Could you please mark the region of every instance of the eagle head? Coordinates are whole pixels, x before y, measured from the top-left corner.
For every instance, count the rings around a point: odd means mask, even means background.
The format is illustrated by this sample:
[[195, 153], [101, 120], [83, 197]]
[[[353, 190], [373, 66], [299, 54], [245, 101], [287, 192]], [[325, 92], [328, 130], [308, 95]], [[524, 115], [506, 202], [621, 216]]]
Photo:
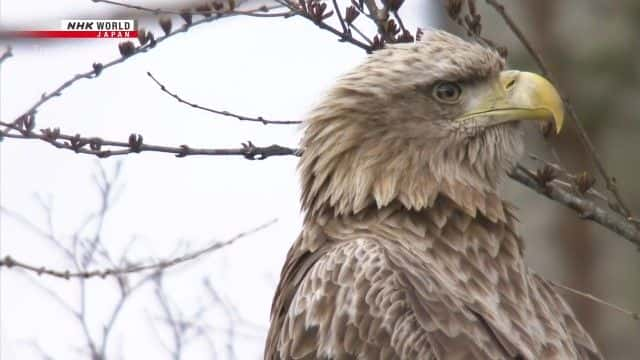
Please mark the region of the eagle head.
[[370, 206], [385, 207], [395, 200], [408, 209], [419, 210], [431, 206], [439, 194], [448, 196], [454, 187], [468, 186], [480, 191], [494, 191], [502, 174], [511, 168], [523, 152], [521, 122], [529, 120], [553, 120], [557, 131], [561, 128], [564, 114], [561, 97], [549, 81], [536, 74], [505, 69], [505, 63], [496, 51], [476, 43], [468, 42], [446, 32], [435, 31], [425, 33], [421, 41], [411, 44], [395, 44], [374, 53], [362, 64], [341, 78], [308, 117], [301, 145], [303, 153], [299, 167], [302, 180], [302, 205], [309, 215], [329, 211], [335, 215], [356, 213]]

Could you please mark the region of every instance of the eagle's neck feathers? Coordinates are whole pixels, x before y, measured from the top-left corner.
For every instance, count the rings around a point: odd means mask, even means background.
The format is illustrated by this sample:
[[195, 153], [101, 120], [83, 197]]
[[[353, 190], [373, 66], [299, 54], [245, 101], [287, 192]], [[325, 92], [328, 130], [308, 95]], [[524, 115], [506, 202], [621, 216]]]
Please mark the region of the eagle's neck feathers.
[[[340, 118], [334, 117], [341, 115], [326, 111], [318, 112], [324, 117], [312, 117], [308, 124], [302, 144], [304, 151], [299, 167], [302, 181], [302, 207], [309, 219], [324, 214], [341, 215], [355, 215], [372, 205], [381, 209], [394, 202], [401, 204], [408, 211], [418, 211], [430, 208], [438, 196], [442, 195], [450, 199], [469, 215], [475, 216], [478, 211], [490, 219], [504, 218], [503, 212], [493, 205], [499, 201], [497, 186], [501, 177], [515, 162], [515, 157], [522, 152], [522, 144], [511, 129], [501, 128], [490, 129], [474, 137], [455, 138], [436, 140], [417, 136], [409, 137], [402, 130], [385, 131], [383, 125], [377, 133], [374, 126], [367, 126], [381, 121], [375, 118], [381, 115], [369, 114], [368, 122], [343, 112]], [[450, 145], [455, 140], [456, 146]]]

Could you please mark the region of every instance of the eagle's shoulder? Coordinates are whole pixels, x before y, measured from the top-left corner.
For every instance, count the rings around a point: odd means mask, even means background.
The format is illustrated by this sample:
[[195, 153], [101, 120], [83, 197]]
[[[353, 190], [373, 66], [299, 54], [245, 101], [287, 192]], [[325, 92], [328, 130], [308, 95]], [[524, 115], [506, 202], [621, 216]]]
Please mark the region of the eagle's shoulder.
[[384, 359], [402, 358], [429, 359], [432, 353], [426, 332], [422, 330], [409, 304], [406, 292], [400, 278], [387, 261], [385, 249], [379, 242], [367, 238], [325, 244], [315, 252], [297, 253], [294, 246], [290, 252], [274, 302], [270, 331], [267, 339], [265, 359], [309, 359], [324, 358], [347, 359], [351, 358]]

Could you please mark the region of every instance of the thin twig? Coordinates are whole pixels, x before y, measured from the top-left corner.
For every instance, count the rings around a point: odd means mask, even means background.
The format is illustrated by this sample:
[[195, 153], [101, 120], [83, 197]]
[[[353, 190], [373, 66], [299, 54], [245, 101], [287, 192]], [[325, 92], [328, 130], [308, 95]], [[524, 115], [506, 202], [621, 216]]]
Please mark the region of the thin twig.
[[[108, 176], [106, 171], [101, 166], [99, 171], [100, 181], [95, 182], [101, 193], [100, 211], [91, 215], [77, 228], [73, 237], [71, 248], [66, 247], [57, 239], [53, 227], [52, 215], [53, 211], [50, 203], [39, 199], [39, 203], [45, 211], [47, 216], [48, 233], [44, 238], [58, 250], [64, 253], [72, 264], [75, 271], [83, 271], [86, 266], [90, 266], [96, 263], [96, 258], [95, 254], [99, 253], [105, 258], [110, 259], [108, 252], [103, 248], [102, 239], [103, 225], [109, 207], [113, 206], [114, 197], [113, 193], [121, 165], [117, 164], [113, 176]], [[87, 292], [86, 279], [80, 278], [79, 283], [78, 306], [74, 307], [67, 303], [58, 293], [47, 287], [33, 277], [31, 272], [19, 272], [19, 274], [24, 275], [48, 296], [70, 313], [82, 332], [86, 346], [92, 359], [105, 359], [109, 336], [112, 331], [118, 317], [130, 296], [146, 283], [148, 276], [139, 281], [133, 286], [128, 285], [128, 280], [123, 277], [114, 277], [120, 289], [120, 297], [116, 305], [112, 308], [109, 320], [103, 327], [102, 341], [98, 341], [92, 335], [88, 321], [87, 302]], [[87, 247], [80, 249], [78, 245], [81, 234], [91, 221], [97, 224]], [[3, 209], [4, 213], [12, 214], [13, 218], [20, 218], [24, 225], [33, 229], [40, 229], [31, 220]], [[77, 260], [82, 257], [82, 262]]]
[[[186, 14], [195, 15], [219, 16], [230, 11], [235, 11], [235, 9], [226, 8], [217, 10], [217, 9], [208, 7], [208, 10], [194, 9], [176, 10], [161, 8], [151, 8], [139, 5], [131, 4], [117, 1], [107, 0], [90, 0], [97, 3], [103, 3], [116, 6], [150, 13], [156, 15], [182, 15]], [[265, 12], [282, 8], [284, 6], [267, 6], [263, 5], [262, 7], [255, 9], [257, 10]], [[260, 14], [261, 17], [276, 17], [283, 16], [289, 13], [282, 13], [278, 14]]]
[[352, 24], [349, 24], [350, 29], [354, 30], [359, 36], [363, 38], [366, 43], [371, 47], [373, 46], [373, 41], [366, 36], [354, 23], [350, 23]]
[[[103, 166], [98, 166], [98, 174], [95, 178], [96, 186], [100, 193], [100, 205], [95, 218], [95, 228], [92, 236], [88, 240], [87, 248], [84, 249], [81, 263], [82, 269], [94, 262], [96, 253], [98, 253], [103, 244], [102, 239], [103, 228], [108, 213], [111, 209], [115, 200], [114, 193], [114, 189], [119, 179], [121, 166], [121, 162], [117, 162], [112, 178], [109, 176]], [[104, 253], [105, 257], [110, 260], [108, 253]], [[77, 232], [79, 236], [82, 227]]]
[[389, 14], [389, 10], [386, 2], [383, 2], [383, 8], [378, 8], [375, 0], [365, 0], [365, 4], [369, 12], [368, 16], [373, 20], [377, 27], [379, 35], [387, 42], [392, 42], [393, 40], [390, 33], [385, 29], [385, 25], [388, 19]]
[[158, 80], [149, 72], [146, 74], [158, 85], [162, 92], [167, 94], [175, 99], [179, 102], [200, 110], [201, 110], [224, 116], [232, 117], [242, 121], [258, 122], [266, 125], [270, 124], [281, 125], [285, 125], [300, 124], [302, 121], [293, 121], [271, 120], [264, 119], [262, 116], [254, 117], [250, 117], [238, 114], [223, 110], [218, 110], [202, 106], [192, 102], [185, 100], [175, 93], [173, 93], [167, 89], [165, 85]]
[[[579, 137], [585, 148], [591, 157], [599, 172], [605, 180], [606, 187], [615, 198], [620, 211], [613, 206], [612, 209], [619, 212], [626, 217], [631, 217], [632, 215], [630, 210], [623, 199], [614, 178], [610, 176], [606, 170], [602, 161], [586, 131], [585, 127], [579, 118], [575, 109], [566, 96], [560, 91], [562, 97], [569, 116], [573, 121], [578, 131]], [[539, 68], [546, 77], [552, 82], [557, 85], [558, 83], [553, 75], [545, 63], [540, 53], [536, 50], [520, 28], [507, 12], [505, 6], [496, 0], [485, 0], [487, 4], [493, 7], [501, 16], [507, 25], [533, 58]]]
[[343, 17], [340, 10], [337, 0], [332, 0], [334, 9], [338, 18], [344, 33], [346, 34], [349, 33], [349, 30]]
[[236, 331], [235, 326], [237, 323], [235, 316], [237, 312], [235, 306], [231, 303], [224, 300], [213, 287], [208, 281], [205, 282], [205, 286], [211, 296], [213, 301], [221, 308], [222, 308], [226, 318], [228, 326], [226, 346], [227, 350], [227, 356], [230, 358], [235, 358], [235, 352], [234, 347]]
[[572, 288], [555, 282], [550, 280], [547, 280], [550, 284], [558, 288], [566, 291], [578, 296], [585, 298], [594, 302], [605, 306], [628, 316], [634, 320], [640, 320], [640, 313], [634, 312], [623, 308], [619, 306], [606, 301], [599, 298], [591, 294], [577, 290]]
[[[129, 59], [139, 54], [144, 53], [154, 48], [158, 44], [180, 33], [185, 32], [192, 27], [211, 22], [220, 19], [235, 16], [272, 17], [276, 16], [281, 17], [288, 16], [289, 12], [274, 14], [264, 13], [276, 8], [280, 8], [279, 5], [268, 7], [263, 6], [259, 8], [245, 11], [233, 10], [218, 13], [216, 17], [205, 17], [188, 25], [179, 28], [167, 34], [134, 49], [131, 53], [126, 56], [122, 56], [107, 63], [94, 63], [93, 70], [77, 74], [61, 84], [56, 88], [48, 93], [43, 93], [38, 101], [37, 101], [27, 110], [13, 121], [13, 125], [17, 123], [22, 119], [35, 114], [38, 108], [55, 97], [61, 96], [62, 92], [76, 82], [82, 79], [91, 79], [95, 78], [101, 74], [107, 69], [124, 62]], [[9, 132], [6, 128], [4, 133]]]
[[48, 354], [47, 353], [38, 343], [37, 341], [33, 340], [25, 342], [35, 351], [33, 352], [35, 352], [39, 354], [43, 360], [55, 360], [55, 358], [54, 358]]
[[[339, 37], [341, 41], [350, 43], [364, 50], [368, 53], [370, 53], [374, 50], [373, 47], [354, 38], [349, 31], [341, 31], [328, 24], [322, 19], [315, 18], [307, 11], [306, 7], [301, 7], [293, 1], [289, 0], [274, 0], [279, 4], [286, 6], [293, 14], [298, 15], [309, 20], [321, 29], [325, 30]], [[326, 14], [327, 18], [332, 14]]]
[[217, 291], [209, 279], [205, 278], [203, 281], [203, 286], [214, 303], [214, 305], [220, 305], [227, 312], [227, 316], [229, 316], [229, 325], [238, 324], [251, 329], [259, 333], [264, 333], [267, 329], [263, 326], [248, 320], [240, 314], [236, 306], [221, 293]]
[[75, 319], [77, 319], [79, 315], [79, 311], [65, 301], [58, 292], [51, 289], [43, 284], [43, 282], [37, 279], [26, 272], [19, 272], [19, 274], [25, 278], [29, 282], [36, 287], [52, 300], [60, 306], [64, 310]]
[[405, 26], [403, 21], [401, 17], [399, 16], [398, 11], [393, 11], [392, 13], [400, 28], [403, 32], [408, 31]]
[[54, 246], [62, 251], [68, 260], [73, 260], [74, 256], [72, 252], [65, 248], [60, 242], [53, 231], [49, 213], [47, 211], [48, 217], [48, 223], [49, 227], [47, 231], [34, 224], [26, 217], [21, 214], [15, 212], [8, 209], [4, 207], [0, 206], [0, 212], [5, 215], [11, 218], [17, 222], [22, 226], [34, 233], [36, 235], [42, 238], [51, 242]]
[[165, 316], [165, 321], [169, 326], [173, 340], [173, 349], [169, 349], [174, 360], [180, 360], [182, 356], [186, 327], [183, 323], [181, 314], [178, 314], [179, 319], [176, 319], [168, 299], [164, 290], [162, 273], [160, 273], [155, 278], [155, 282], [156, 286], [155, 291], [156, 298]]
[[4, 52], [0, 56], [0, 65], [7, 59], [13, 56], [12, 50], [11, 46], [8, 46]]
[[103, 326], [103, 331], [102, 340], [100, 348], [100, 353], [105, 354], [107, 349], [107, 345], [111, 334], [115, 326], [116, 321], [122, 312], [122, 310], [127, 302], [134, 293], [149, 281], [152, 280], [156, 273], [151, 274], [146, 276], [127, 289], [124, 288], [123, 281], [118, 281], [118, 283], [121, 288], [121, 292], [120, 297], [114, 308], [112, 310], [106, 325]]
[[75, 272], [67, 270], [56, 270], [30, 265], [14, 259], [8, 255], [0, 260], [0, 267], [5, 267], [10, 268], [14, 267], [29, 271], [40, 275], [44, 274], [64, 279], [77, 278], [85, 279], [95, 277], [105, 278], [109, 276], [116, 276], [140, 272], [149, 270], [160, 271], [198, 258], [204, 255], [220, 249], [232, 244], [240, 239], [264, 229], [274, 224], [277, 220], [273, 219], [264, 224], [244, 232], [238, 234], [226, 241], [222, 242], [215, 242], [199, 250], [192, 252], [167, 260], [159, 261], [147, 264], [133, 265], [122, 268], [114, 268], [101, 270], [79, 271]]
[[[172, 294], [165, 291], [163, 279], [163, 273], [159, 273], [155, 279], [155, 291], [156, 299], [159, 303], [163, 316], [163, 322], [169, 329], [173, 338], [173, 347], [166, 346], [162, 340], [163, 339], [159, 339], [167, 351], [172, 354], [174, 360], [181, 358], [182, 350], [192, 341], [199, 338], [204, 340], [215, 354], [215, 342], [210, 338], [209, 334], [217, 329], [208, 324], [211, 324], [204, 320], [204, 316], [213, 309], [221, 309], [228, 318], [228, 327], [222, 329], [227, 335], [226, 345], [227, 349], [226, 358], [232, 359], [235, 358], [235, 340], [238, 335], [249, 338], [254, 334], [238, 332], [237, 328], [242, 325], [234, 315], [237, 311], [232, 303], [222, 300], [222, 297], [217, 297], [213, 299], [211, 306], [201, 305], [194, 311], [185, 316], [179, 307], [175, 306], [170, 296]], [[260, 333], [264, 333], [265, 329], [260, 328]], [[155, 332], [159, 337], [159, 332]]]

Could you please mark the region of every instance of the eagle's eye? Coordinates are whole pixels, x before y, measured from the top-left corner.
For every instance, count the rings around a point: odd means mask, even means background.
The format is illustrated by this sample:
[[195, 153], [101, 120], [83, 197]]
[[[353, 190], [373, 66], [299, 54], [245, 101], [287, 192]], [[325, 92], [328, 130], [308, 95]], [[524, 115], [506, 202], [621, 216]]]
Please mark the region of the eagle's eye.
[[443, 81], [435, 84], [433, 91], [433, 95], [435, 99], [439, 101], [444, 103], [451, 104], [457, 103], [460, 99], [462, 92], [461, 86], [454, 82]]

